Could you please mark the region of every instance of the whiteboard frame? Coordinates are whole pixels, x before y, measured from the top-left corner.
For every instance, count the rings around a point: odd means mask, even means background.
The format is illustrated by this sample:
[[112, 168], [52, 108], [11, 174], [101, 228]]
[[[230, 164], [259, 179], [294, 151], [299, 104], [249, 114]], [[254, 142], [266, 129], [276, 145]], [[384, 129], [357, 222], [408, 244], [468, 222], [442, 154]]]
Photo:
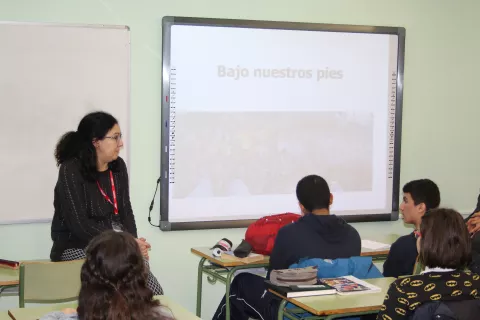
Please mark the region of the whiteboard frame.
[[63, 23], [52, 23], [44, 22], [46, 23], [32, 22], [7, 21], [2, 20], [4, 21], [0, 21], [0, 25], [22, 25], [37, 26], [60, 27], [86, 28], [105, 29], [125, 29], [130, 32], [130, 27], [125, 25], [116, 25], [94, 24], [85, 24]]
[[170, 57], [171, 45], [171, 28], [175, 25], [202, 26], [267, 29], [317, 31], [380, 34], [398, 35], [398, 52], [397, 63], [395, 127], [392, 200], [392, 213], [363, 215], [350, 215], [338, 216], [349, 222], [396, 221], [399, 217], [400, 171], [403, 94], [405, 47], [406, 28], [402, 27], [332, 24], [249, 20], [227, 19], [188, 17], [164, 16], [162, 20], [162, 86], [161, 119], [161, 164], [160, 215], [159, 228], [164, 231], [212, 229], [233, 228], [243, 228], [256, 221], [251, 219], [241, 220], [174, 222], [169, 222], [169, 156], [170, 100], [168, 99], [170, 91], [170, 71], [171, 61]]
[[[0, 21], [0, 25], [27, 26], [56, 27], [82, 28], [103, 29], [111, 29], [126, 30], [128, 33], [128, 71], [128, 93], [127, 91], [128, 99], [128, 128], [127, 141], [131, 141], [131, 109], [132, 111], [131, 104], [131, 40], [130, 27], [126, 25], [89, 24], [61, 23], [37, 22], [10, 21]], [[8, 225], [25, 224], [46, 223], [50, 223], [53, 219], [53, 207], [52, 209], [52, 218], [46, 219], [36, 219], [14, 220], [8, 220], [0, 221], [0, 226]], [[127, 169], [130, 174], [131, 152], [128, 152], [126, 158]]]

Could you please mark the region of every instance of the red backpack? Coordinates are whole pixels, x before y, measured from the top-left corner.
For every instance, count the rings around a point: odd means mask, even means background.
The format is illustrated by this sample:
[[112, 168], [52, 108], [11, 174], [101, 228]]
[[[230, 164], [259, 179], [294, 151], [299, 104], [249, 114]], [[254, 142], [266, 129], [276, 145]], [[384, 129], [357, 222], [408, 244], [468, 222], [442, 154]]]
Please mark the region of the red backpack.
[[302, 216], [292, 213], [285, 213], [262, 217], [247, 228], [245, 236], [245, 240], [252, 246], [253, 252], [265, 255], [270, 255], [272, 251], [275, 241], [279, 229], [286, 225], [296, 221]]

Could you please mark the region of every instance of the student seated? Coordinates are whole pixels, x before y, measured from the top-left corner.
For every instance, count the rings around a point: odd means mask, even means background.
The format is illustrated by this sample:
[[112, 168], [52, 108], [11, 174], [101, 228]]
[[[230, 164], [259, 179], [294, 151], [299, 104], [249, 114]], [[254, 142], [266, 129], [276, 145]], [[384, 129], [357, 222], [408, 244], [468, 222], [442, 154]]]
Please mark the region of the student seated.
[[[361, 252], [361, 240], [357, 231], [342, 219], [329, 213], [329, 208], [333, 200], [328, 184], [321, 176], [309, 175], [299, 181], [296, 188], [296, 194], [302, 214], [299, 220], [280, 229], [277, 235], [270, 259], [268, 278], [271, 271], [277, 269], [287, 269], [291, 265], [306, 257], [327, 259], [348, 258], [352, 256], [359, 256]], [[276, 319], [280, 300], [266, 289], [263, 277], [248, 273], [241, 273], [234, 278], [230, 288], [230, 312], [232, 320], [247, 319], [251, 318], [258, 319]], [[213, 319], [226, 319], [225, 296], [218, 307]]]
[[[436, 208], [440, 205], [440, 192], [436, 184], [432, 181], [428, 179], [412, 180], [403, 186], [403, 200], [400, 205], [400, 209], [404, 222], [408, 224], [413, 224], [416, 230], [418, 230], [423, 216], [427, 211]], [[401, 237], [394, 242], [391, 247], [387, 258], [383, 266], [383, 273], [385, 277], [396, 277], [413, 274], [414, 268], [418, 254], [416, 246], [416, 238], [414, 232]]]
[[477, 201], [476, 207], [472, 214], [468, 216], [465, 220], [467, 225], [468, 230], [472, 238], [472, 264], [470, 265], [470, 269], [475, 272], [480, 272], [480, 231], [480, 215], [480, 196], [479, 194]]
[[51, 312], [39, 320], [77, 319], [86, 320], [92, 319], [105, 320], [112, 319], [119, 320], [174, 319], [170, 310], [160, 305], [159, 301], [153, 299], [154, 294], [147, 284], [148, 270], [141, 252], [140, 247], [135, 238], [127, 232], [116, 232], [112, 230], [104, 232], [92, 239], [86, 250], [86, 259], [81, 269], [81, 285], [78, 302], [78, 310], [68, 309], [61, 312]]
[[[419, 252], [419, 260], [426, 269], [421, 274], [408, 277], [400, 278], [393, 282], [388, 291], [383, 305], [376, 319], [409, 319], [420, 306], [426, 303], [440, 301], [444, 302], [463, 301], [468, 301], [480, 298], [480, 276], [464, 269], [469, 265], [471, 258], [471, 240], [462, 217], [459, 213], [451, 209], [435, 209], [427, 212], [423, 217], [416, 244]], [[478, 319], [478, 313], [473, 318], [469, 316], [459, 319]], [[469, 311], [462, 308], [464, 313]], [[427, 316], [426, 320], [431, 319]]]
[[[106, 230], [111, 230], [128, 232], [136, 238], [148, 267], [148, 253], [151, 246], [144, 238], [138, 237], [135, 219], [130, 200], [128, 171], [125, 162], [118, 154], [124, 146], [121, 129], [117, 120], [110, 114], [103, 112], [93, 112], [84, 116], [78, 125], [77, 130], [65, 133], [58, 142], [55, 151], [55, 157], [59, 170], [57, 182], [54, 191], [54, 212], [51, 228], [51, 238], [53, 242], [50, 257], [52, 261], [67, 261], [85, 259], [85, 248], [95, 236]], [[148, 279], [148, 286], [158, 295], [163, 294], [163, 289], [154, 275], [150, 271]]]

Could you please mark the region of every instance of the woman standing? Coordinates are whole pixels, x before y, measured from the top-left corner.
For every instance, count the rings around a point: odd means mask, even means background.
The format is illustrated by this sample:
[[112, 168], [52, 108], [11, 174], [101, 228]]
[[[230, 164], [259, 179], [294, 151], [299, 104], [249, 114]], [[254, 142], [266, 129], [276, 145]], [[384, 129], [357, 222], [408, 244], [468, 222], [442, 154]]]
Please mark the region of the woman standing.
[[[123, 145], [121, 130], [116, 119], [110, 114], [103, 112], [95, 112], [86, 115], [80, 122], [76, 132], [68, 132], [62, 136], [56, 147], [55, 156], [60, 171], [54, 193], [54, 215], [51, 228], [51, 235], [53, 242], [50, 257], [52, 261], [65, 261], [85, 258], [85, 249], [90, 241], [96, 236], [106, 230], [125, 231], [134, 236], [147, 263], [150, 245], [144, 238], [137, 238], [137, 231], [129, 196], [128, 175], [126, 165], [119, 153]], [[149, 272], [148, 285], [155, 295], [163, 294], [162, 288], [154, 276]]]

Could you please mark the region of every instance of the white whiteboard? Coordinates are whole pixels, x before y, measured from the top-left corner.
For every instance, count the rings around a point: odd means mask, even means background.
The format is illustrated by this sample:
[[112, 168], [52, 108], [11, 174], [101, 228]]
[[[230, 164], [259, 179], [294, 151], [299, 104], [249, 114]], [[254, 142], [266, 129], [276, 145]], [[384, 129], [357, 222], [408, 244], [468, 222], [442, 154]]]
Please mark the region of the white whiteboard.
[[[130, 80], [130, 35], [129, 28], [125, 26], [32, 24], [28, 23], [5, 23], [0, 23], [0, 198], [1, 205], [0, 216], [0, 224], [45, 221], [51, 220], [54, 212], [53, 202], [54, 190], [58, 174], [54, 156], [54, 149], [60, 136], [67, 131], [75, 131], [81, 118], [88, 112], [102, 110], [110, 113], [118, 119], [123, 135], [129, 138]], [[128, 149], [122, 150], [122, 157], [128, 162]]]

